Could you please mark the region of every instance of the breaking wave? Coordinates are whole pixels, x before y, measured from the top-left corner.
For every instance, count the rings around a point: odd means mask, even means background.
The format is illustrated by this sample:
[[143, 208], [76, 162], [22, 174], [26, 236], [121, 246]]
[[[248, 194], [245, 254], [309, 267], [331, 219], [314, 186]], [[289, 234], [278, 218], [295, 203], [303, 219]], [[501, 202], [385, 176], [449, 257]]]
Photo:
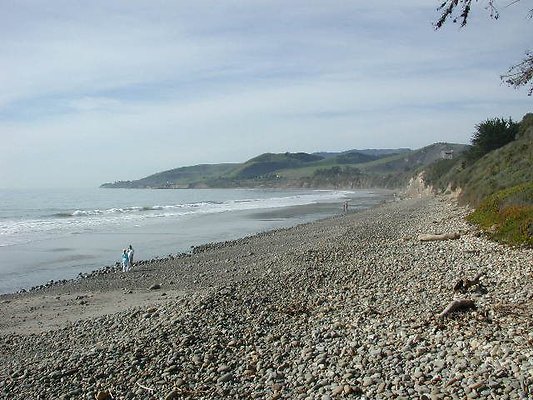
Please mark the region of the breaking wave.
[[305, 205], [322, 202], [337, 201], [345, 197], [347, 192], [339, 191], [315, 191], [284, 196], [276, 196], [274, 191], [272, 197], [254, 197], [216, 201], [209, 201], [187, 202], [180, 204], [160, 204], [102, 208], [62, 210], [38, 218], [0, 219], [0, 246], [31, 242], [35, 240], [41, 240], [52, 235], [65, 235], [80, 232], [107, 230], [114, 226], [138, 226], [150, 220], [165, 218], [179, 221], [181, 217], [198, 215], [251, 210], [263, 210]]

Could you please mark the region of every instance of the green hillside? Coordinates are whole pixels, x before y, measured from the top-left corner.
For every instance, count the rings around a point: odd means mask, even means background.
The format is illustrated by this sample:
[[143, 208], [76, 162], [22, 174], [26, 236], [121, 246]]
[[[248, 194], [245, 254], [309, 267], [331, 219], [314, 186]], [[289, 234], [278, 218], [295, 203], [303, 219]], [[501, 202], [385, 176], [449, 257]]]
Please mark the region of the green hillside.
[[265, 153], [246, 162], [235, 170], [234, 177], [240, 179], [252, 179], [266, 176], [282, 169], [292, 168], [296, 168], [323, 160], [323, 157], [299, 152], [301, 153], [285, 153], [281, 154]]
[[438, 160], [448, 157], [455, 158], [467, 149], [469, 146], [463, 144], [443, 143], [436, 143], [414, 151], [396, 155], [375, 161], [364, 166], [365, 171], [371, 171], [375, 173], [382, 172], [401, 171], [410, 172], [426, 166]]
[[425, 170], [425, 181], [437, 191], [456, 190], [460, 191], [460, 201], [472, 205], [478, 209], [469, 217], [472, 222], [476, 223], [492, 237], [503, 242], [514, 244], [533, 245], [533, 114], [527, 114], [520, 123], [516, 135], [514, 129], [509, 143], [483, 154], [473, 161], [472, 155], [480, 152], [479, 146], [473, 145], [473, 151], [453, 160], [442, 160], [429, 165]]
[[294, 168], [282, 169], [277, 172], [278, 176], [288, 181], [293, 185], [298, 186], [302, 184], [297, 181], [314, 176], [316, 171], [333, 168], [344, 167], [351, 167], [355, 165], [360, 166], [380, 159], [392, 157], [398, 155], [395, 153], [388, 153], [380, 155], [371, 155], [360, 153], [357, 151], [352, 150], [347, 152], [338, 153], [335, 155], [330, 155], [317, 162], [311, 163]]
[[119, 181], [112, 183], [106, 183], [100, 186], [103, 188], [185, 188], [189, 186], [206, 182], [211, 180], [215, 180], [230, 175], [241, 164], [234, 164], [229, 163], [225, 164], [204, 164], [193, 166], [182, 167], [154, 174], [138, 180], [130, 181]]
[[430, 164], [445, 157], [457, 157], [470, 146], [460, 144], [436, 143], [417, 150], [410, 150], [397, 154], [389, 154], [383, 157], [372, 157], [375, 159], [365, 162], [350, 164], [346, 163], [344, 158], [338, 157], [327, 159], [319, 163], [302, 168], [279, 171], [279, 175], [290, 181], [292, 186], [307, 187], [367, 188], [377, 187], [382, 188], [401, 188], [405, 186], [413, 175]]
[[312, 154], [321, 156], [327, 158], [335, 157], [339, 155], [345, 155], [349, 153], [356, 153], [371, 156], [378, 158], [381, 158], [393, 155], [394, 154], [403, 153], [412, 150], [408, 148], [399, 148], [397, 149], [372, 149], [354, 150], [350, 150], [342, 152], [317, 152]]
[[253, 158], [241, 164], [207, 164], [178, 168], [154, 174], [136, 181], [121, 181], [103, 184], [103, 188], [194, 188], [205, 187], [220, 188], [243, 187], [264, 187], [367, 188], [371, 187], [396, 188], [403, 186], [418, 169], [443, 156], [443, 152], [460, 152], [466, 149], [465, 145], [438, 143], [418, 150], [399, 149], [396, 153], [392, 150], [366, 150], [362, 152], [355, 150], [338, 153], [330, 153], [325, 157], [319, 154], [297, 153], [266, 153]]
[[527, 114], [520, 123], [519, 131], [516, 139], [505, 145], [489, 152], [470, 165], [465, 157], [460, 157], [453, 160], [442, 160], [427, 167], [425, 181], [436, 189], [441, 191], [447, 188], [462, 190], [461, 200], [466, 203], [477, 205], [486, 197], [500, 190], [533, 181], [533, 114]]

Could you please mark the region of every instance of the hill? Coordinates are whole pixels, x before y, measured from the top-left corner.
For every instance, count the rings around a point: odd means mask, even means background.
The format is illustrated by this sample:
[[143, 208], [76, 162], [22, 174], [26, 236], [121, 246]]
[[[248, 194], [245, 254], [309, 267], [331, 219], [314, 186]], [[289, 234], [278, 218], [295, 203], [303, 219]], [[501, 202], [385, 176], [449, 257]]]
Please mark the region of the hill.
[[498, 191], [529, 182], [533, 182], [533, 114], [527, 114], [520, 124], [520, 129], [516, 139], [501, 147], [489, 152], [472, 164], [468, 164], [465, 159], [460, 157], [452, 160], [443, 160], [428, 166], [425, 172], [425, 181], [439, 192], [449, 189], [462, 191], [460, 197], [463, 202], [476, 206], [486, 197]]
[[477, 224], [493, 238], [506, 243], [533, 246], [533, 114], [527, 114], [519, 124], [518, 133], [510, 142], [485, 154], [474, 162], [469, 162], [469, 157], [460, 157], [453, 160], [442, 160], [427, 166], [424, 172], [424, 180], [434, 191], [443, 192], [454, 190], [459, 193], [459, 200], [463, 203], [467, 203], [476, 208], [475, 212], [469, 217], [470, 221]]
[[138, 180], [130, 181], [117, 181], [113, 183], [106, 183], [100, 186], [104, 188], [186, 188], [205, 180], [214, 179], [230, 174], [239, 164], [234, 164], [229, 163], [225, 164], [204, 164], [193, 166], [182, 167], [157, 173]]
[[436, 143], [417, 150], [411, 150], [398, 154], [394, 154], [379, 158], [375, 156], [373, 160], [355, 164], [344, 163], [342, 156], [327, 159], [321, 163], [302, 169], [295, 169], [287, 171], [280, 171], [279, 174], [291, 181], [291, 186], [306, 187], [363, 188], [377, 187], [382, 188], [401, 188], [405, 186], [411, 177], [423, 168], [441, 158], [456, 157], [469, 147], [462, 144]]
[[352, 153], [357, 153], [377, 157], [384, 157], [389, 156], [395, 154], [404, 153], [412, 150], [408, 148], [399, 148], [397, 149], [365, 149], [361, 150], [355, 149], [350, 150], [341, 152], [317, 152], [312, 154], [320, 156], [324, 158], [329, 158]]
[[157, 173], [138, 180], [130, 181], [121, 181], [103, 184], [102, 188], [187, 188], [210, 187], [214, 188], [239, 187], [334, 187], [343, 188], [384, 187], [401, 187], [416, 170], [448, 154], [459, 153], [465, 149], [466, 145], [439, 143], [417, 150], [391, 149], [355, 150], [337, 153], [316, 153], [310, 154], [301, 152], [295, 153], [264, 153], [241, 164], [205, 164], [178, 168]]
[[305, 165], [323, 160], [323, 157], [306, 153], [287, 153], [280, 154], [266, 153], [256, 157], [244, 163], [241, 167], [237, 168], [234, 174], [237, 179], [252, 179], [266, 176], [282, 169], [297, 168]]

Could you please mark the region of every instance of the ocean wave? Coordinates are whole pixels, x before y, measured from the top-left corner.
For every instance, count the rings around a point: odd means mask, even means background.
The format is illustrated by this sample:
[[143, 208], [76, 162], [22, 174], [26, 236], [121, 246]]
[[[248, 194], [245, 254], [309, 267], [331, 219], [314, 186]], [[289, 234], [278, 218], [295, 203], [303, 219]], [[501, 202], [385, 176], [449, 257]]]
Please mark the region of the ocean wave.
[[62, 218], [75, 217], [87, 217], [102, 216], [116, 214], [122, 214], [142, 212], [158, 210], [163, 210], [166, 206], [159, 206], [139, 206], [125, 207], [123, 208], [117, 207], [106, 209], [100, 210], [102, 209], [84, 210], [78, 209], [74, 211], [69, 211], [56, 213], [51, 216], [54, 217]]
[[63, 218], [76, 217], [74, 218], [87, 217], [107, 217], [115, 215], [123, 215], [140, 214], [145, 218], [149, 214], [160, 216], [162, 214], [154, 214], [154, 212], [164, 212], [165, 216], [180, 215], [184, 213], [197, 212], [204, 213], [228, 211], [235, 211], [262, 208], [276, 208], [310, 204], [318, 202], [337, 200], [346, 196], [348, 192], [342, 191], [325, 191], [316, 191], [310, 194], [296, 194], [291, 196], [260, 198], [232, 199], [224, 201], [203, 201], [179, 204], [162, 205], [162, 204], [138, 206], [114, 207], [106, 209], [93, 209], [87, 210], [79, 209], [72, 211], [64, 211], [54, 214], [53, 217]]
[[249, 198], [231, 199], [223, 201], [212, 201], [208, 200], [178, 204], [162, 204], [88, 209], [62, 210], [52, 215], [34, 219], [0, 220], [0, 246], [35, 241], [55, 235], [69, 234], [73, 232], [106, 230], [113, 226], [119, 227], [141, 225], [151, 219], [180, 218], [185, 216], [279, 208], [311, 204], [320, 202], [337, 201], [346, 197], [348, 192], [338, 191], [316, 191], [305, 193], [297, 193], [286, 196], [270, 197], [250, 196]]
[[[60, 213], [56, 213], [52, 215], [51, 216], [51, 217], [64, 218], [73, 217], [72, 212], [58, 212]], [[44, 217], [46, 217], [45, 215]]]

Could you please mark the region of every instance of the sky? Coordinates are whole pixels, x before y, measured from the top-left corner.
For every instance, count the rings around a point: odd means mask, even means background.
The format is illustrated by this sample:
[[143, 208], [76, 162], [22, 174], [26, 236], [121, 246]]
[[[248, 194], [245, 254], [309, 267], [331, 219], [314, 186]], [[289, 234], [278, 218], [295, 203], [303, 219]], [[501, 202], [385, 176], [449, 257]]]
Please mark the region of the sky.
[[330, 0], [218, 0], [214, 1], [126, 0], [107, 1], [50, 0], [0, 0], [0, 188], [55, 187], [98, 187], [101, 183], [135, 179], [177, 167], [208, 163], [242, 162], [265, 152], [294, 152], [343, 151], [351, 149], [410, 147], [416, 149], [437, 142], [468, 143], [477, 124], [489, 118], [502, 117], [519, 121], [525, 113], [533, 111], [526, 89], [516, 90], [503, 85], [499, 76], [524, 57], [533, 33], [533, 21], [527, 18], [528, 2], [497, 1], [501, 18], [492, 21], [481, 0], [474, 5], [468, 26], [461, 28], [452, 22], [436, 32], [432, 24], [440, 17], [437, 8], [442, 0], [384, 0], [362, 1]]

